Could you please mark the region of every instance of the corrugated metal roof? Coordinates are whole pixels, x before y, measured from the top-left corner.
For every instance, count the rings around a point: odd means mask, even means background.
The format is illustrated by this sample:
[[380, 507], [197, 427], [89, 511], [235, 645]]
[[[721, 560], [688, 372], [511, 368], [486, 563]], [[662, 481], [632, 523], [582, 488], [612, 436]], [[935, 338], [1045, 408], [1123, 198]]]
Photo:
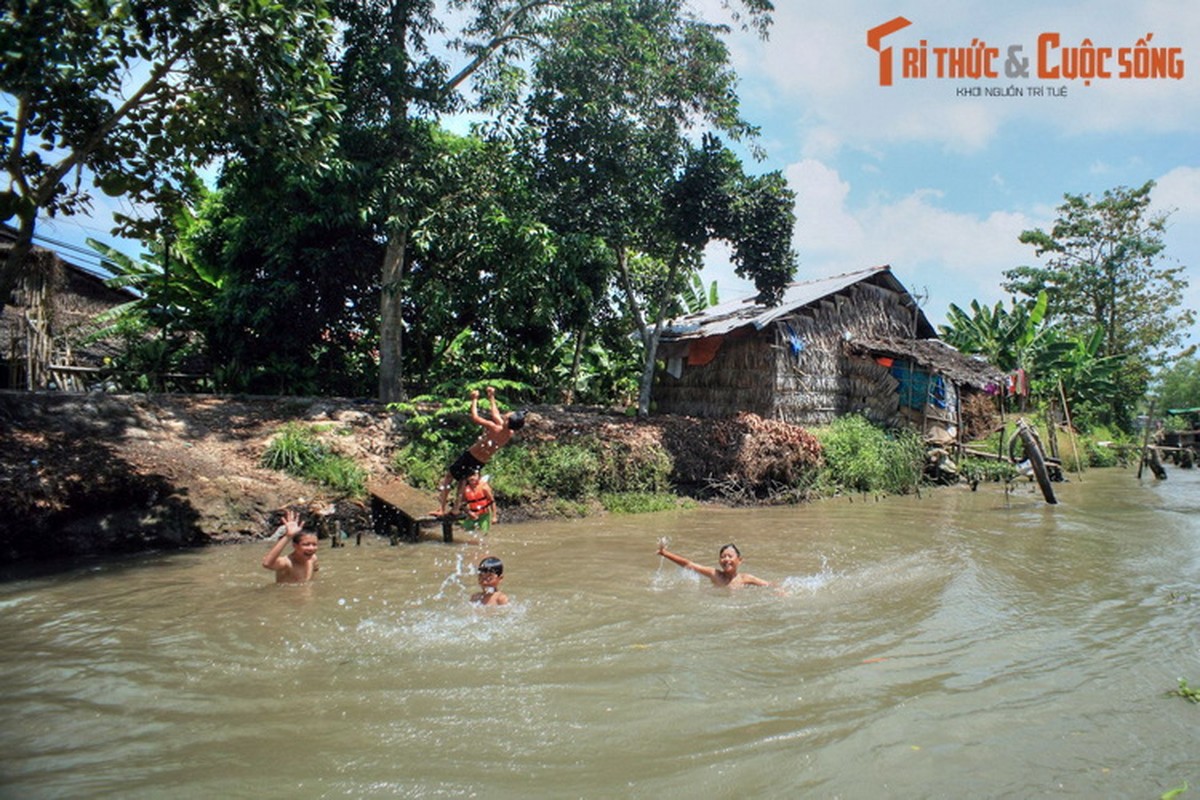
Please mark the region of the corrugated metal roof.
[[661, 341], [676, 341], [722, 335], [751, 324], [758, 330], [788, 313], [846, 289], [853, 285], [872, 278], [881, 279], [897, 292], [908, 293], [890, 272], [890, 266], [884, 265], [816, 280], [789, 284], [779, 305], [770, 307], [756, 303], [754, 297], [721, 303], [696, 313], [666, 321]]

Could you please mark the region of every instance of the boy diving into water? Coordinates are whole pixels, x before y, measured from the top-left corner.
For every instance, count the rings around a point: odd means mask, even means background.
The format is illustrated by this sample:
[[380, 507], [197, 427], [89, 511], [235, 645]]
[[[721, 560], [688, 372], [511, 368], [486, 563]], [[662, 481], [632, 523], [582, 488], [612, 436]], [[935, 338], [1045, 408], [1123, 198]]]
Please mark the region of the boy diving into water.
[[479, 390], [471, 390], [470, 419], [484, 429], [475, 442], [452, 463], [439, 484], [439, 509], [432, 516], [443, 517], [448, 513], [448, 498], [452, 489], [456, 489], [455, 502], [457, 507], [467, 478], [471, 475], [480, 472], [496, 452], [511, 440], [514, 433], [524, 425], [524, 412], [514, 412], [501, 416], [495, 400], [495, 389], [489, 386], [486, 390], [490, 406], [490, 418], [481, 417], [478, 412]]

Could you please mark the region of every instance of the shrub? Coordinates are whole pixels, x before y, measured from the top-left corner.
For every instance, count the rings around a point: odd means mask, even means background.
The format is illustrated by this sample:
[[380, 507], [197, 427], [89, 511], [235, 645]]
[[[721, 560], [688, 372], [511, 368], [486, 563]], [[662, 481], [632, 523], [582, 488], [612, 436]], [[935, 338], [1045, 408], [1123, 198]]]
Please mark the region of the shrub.
[[366, 471], [350, 457], [332, 454], [328, 454], [325, 458], [309, 466], [304, 477], [347, 495], [362, 496], [365, 492]]
[[673, 458], [659, 446], [644, 446], [636, 447], [623, 443], [593, 441], [587, 443], [594, 447], [598, 457], [598, 469], [597, 482], [599, 491], [614, 493], [662, 493], [671, 488], [670, 476], [674, 467]]
[[582, 499], [595, 496], [599, 487], [600, 457], [584, 444], [551, 442], [537, 447], [535, 456], [529, 460], [531, 478], [536, 486], [544, 492], [557, 497], [569, 499]]
[[298, 476], [311, 465], [326, 457], [328, 450], [319, 440], [313, 431], [298, 423], [287, 423], [272, 439], [265, 451], [262, 460], [264, 466]]
[[624, 492], [622, 493], [603, 493], [600, 497], [601, 504], [608, 512], [629, 514], [646, 513], [674, 509], [681, 505], [688, 506], [692, 503], [681, 503], [673, 494], [645, 492]]
[[923, 475], [924, 449], [918, 434], [906, 430], [889, 433], [873, 425], [862, 416], [850, 415], [836, 420], [820, 437], [825, 465], [821, 481], [830, 488], [856, 492], [901, 494], [913, 490], [919, 483]]
[[419, 488], [436, 489], [449, 464], [459, 451], [453, 444], [447, 441], [430, 442], [417, 440], [410, 442], [399, 449], [393, 458], [393, 465], [406, 479], [413, 486]]
[[347, 495], [360, 496], [365, 493], [366, 471], [348, 457], [334, 453], [322, 442], [315, 431], [298, 423], [287, 423], [274, 437], [264, 452], [261, 462], [267, 467], [285, 472], [296, 477], [316, 482]]

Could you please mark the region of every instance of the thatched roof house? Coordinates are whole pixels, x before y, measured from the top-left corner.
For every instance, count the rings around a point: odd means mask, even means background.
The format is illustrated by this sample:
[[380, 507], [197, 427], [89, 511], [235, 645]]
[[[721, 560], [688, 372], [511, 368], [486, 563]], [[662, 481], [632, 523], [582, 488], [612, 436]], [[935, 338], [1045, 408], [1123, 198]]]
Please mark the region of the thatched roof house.
[[891, 427], [914, 423], [931, 439], [955, 440], [959, 433], [961, 396], [1000, 383], [1001, 375], [984, 362], [965, 356], [942, 342], [912, 296], [885, 265], [823, 279], [789, 284], [780, 306], [768, 307], [746, 300], [728, 302], [667, 323], [657, 353], [666, 366], [656, 376], [654, 399], [657, 412], [721, 418], [742, 411], [804, 425], [823, 425], [842, 415], [858, 412], [877, 423]]
[[[54, 251], [34, 245], [29, 257], [35, 262], [28, 278], [16, 288], [0, 313], [0, 389], [81, 388], [80, 375], [100, 366], [104, 358], [115, 354], [115, 347], [103, 342], [82, 343], [94, 327], [94, 319], [99, 313], [138, 298], [133, 291], [108, 287], [102, 276], [62, 259]], [[16, 239], [16, 232], [8, 225], [0, 225], [0, 261], [5, 260]]]

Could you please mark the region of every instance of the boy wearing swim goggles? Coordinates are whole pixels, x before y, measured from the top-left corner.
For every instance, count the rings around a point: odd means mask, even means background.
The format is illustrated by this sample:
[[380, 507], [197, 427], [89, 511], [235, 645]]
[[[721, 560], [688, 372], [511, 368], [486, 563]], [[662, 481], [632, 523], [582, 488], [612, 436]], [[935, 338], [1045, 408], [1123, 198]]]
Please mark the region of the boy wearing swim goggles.
[[479, 562], [477, 569], [478, 582], [481, 590], [471, 596], [471, 602], [487, 606], [494, 606], [508, 604], [508, 597], [498, 589], [503, 578], [503, 562], [497, 557], [487, 557]]

